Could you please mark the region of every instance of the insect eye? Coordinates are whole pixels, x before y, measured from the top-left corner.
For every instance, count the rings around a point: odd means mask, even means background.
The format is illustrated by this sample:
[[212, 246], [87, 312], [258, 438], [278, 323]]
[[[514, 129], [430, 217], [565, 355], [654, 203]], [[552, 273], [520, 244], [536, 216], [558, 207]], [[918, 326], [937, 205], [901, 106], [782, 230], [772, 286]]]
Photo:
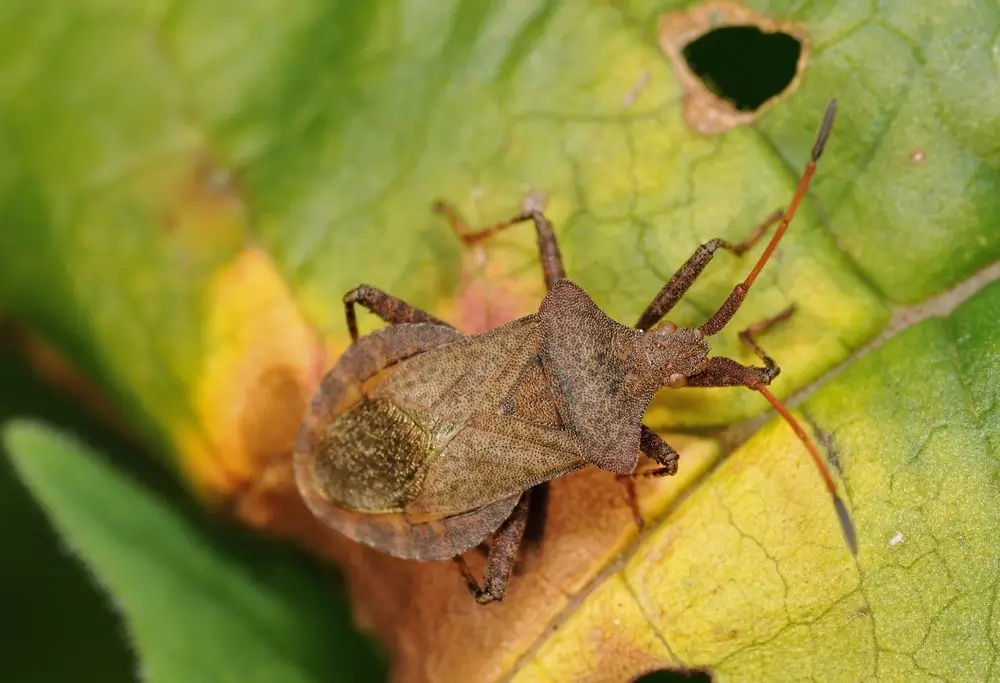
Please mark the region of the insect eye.
[[685, 375], [678, 373], [674, 373], [669, 376], [668, 381], [668, 385], [672, 388], [679, 388], [683, 387], [687, 385], [687, 378]]

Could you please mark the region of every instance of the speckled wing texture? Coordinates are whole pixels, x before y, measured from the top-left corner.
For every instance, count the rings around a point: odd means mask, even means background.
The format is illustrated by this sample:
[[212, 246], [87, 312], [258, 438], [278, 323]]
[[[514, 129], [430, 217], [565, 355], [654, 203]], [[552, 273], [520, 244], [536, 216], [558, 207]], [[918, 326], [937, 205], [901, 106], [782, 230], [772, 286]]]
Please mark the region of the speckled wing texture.
[[[450, 327], [426, 324], [387, 327], [363, 338], [346, 352], [325, 378], [300, 435], [295, 457], [296, 474], [304, 501], [318, 518], [347, 537], [395, 557], [428, 561], [459, 555], [480, 542], [497, 528], [510, 514], [520, 497], [520, 492], [505, 497], [497, 496], [482, 506], [470, 507], [450, 516], [438, 514], [433, 518], [414, 524], [398, 513], [374, 513], [348, 509], [343, 505], [344, 487], [337, 485], [337, 478], [350, 477], [351, 472], [330, 470], [362, 470], [380, 456], [379, 444], [353, 444], [361, 450], [348, 458], [342, 453], [335, 459], [321, 446], [329, 439], [322, 427], [359, 410], [363, 384], [407, 359], [438, 346], [446, 345], [464, 339]], [[403, 501], [419, 483], [423, 472], [406, 471], [384, 481], [391, 486], [386, 490], [377, 490], [379, 500], [371, 499], [371, 490], [364, 486], [358, 487], [365, 499], [353, 501], [366, 507], [393, 506]], [[363, 403], [383, 414], [388, 410], [397, 416], [391, 433], [423, 431], [421, 426], [388, 401], [377, 399]], [[404, 461], [409, 457], [420, 470], [427, 450], [413, 452], [416, 444], [408, 439], [409, 449], [399, 455]], [[389, 427], [381, 414], [380, 425]], [[421, 441], [429, 441], [430, 435], [425, 433]]]
[[[586, 465], [570, 435], [550, 424], [554, 416], [548, 391], [540, 395], [537, 379], [539, 343], [538, 316], [527, 316], [485, 333], [473, 335], [409, 359], [369, 390], [370, 399], [388, 399], [405, 411], [431, 435], [433, 455], [428, 459], [417, 496], [406, 504], [405, 513], [412, 522], [467, 511], [519, 493], [535, 485]], [[515, 405], [528, 413], [524, 416], [509, 414]]]
[[514, 417], [494, 415], [480, 417], [457, 433], [431, 464], [423, 481], [419, 495], [406, 506], [406, 516], [412, 520], [419, 520], [423, 514], [451, 514], [478, 507], [504, 496], [516, 494], [534, 486], [585, 466], [586, 462], [579, 454], [571, 437], [567, 432], [534, 425]]
[[404, 410], [424, 413], [438, 420], [457, 425], [468, 423], [473, 415], [496, 413], [504, 399], [510, 394], [527, 366], [537, 357], [539, 344], [537, 316], [531, 315], [486, 332], [461, 338], [445, 346], [435, 348], [413, 357], [391, 369], [391, 373], [380, 377], [378, 383], [367, 391], [369, 398], [387, 398]]

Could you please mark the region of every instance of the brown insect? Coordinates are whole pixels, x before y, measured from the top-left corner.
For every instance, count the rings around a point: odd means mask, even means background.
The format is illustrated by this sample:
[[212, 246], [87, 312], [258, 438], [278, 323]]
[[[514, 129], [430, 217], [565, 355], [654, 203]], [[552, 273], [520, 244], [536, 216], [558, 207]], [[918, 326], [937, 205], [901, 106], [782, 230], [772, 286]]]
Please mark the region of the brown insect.
[[[793, 428], [821, 472], [850, 546], [854, 545], [853, 529], [833, 481], [812, 441], [766, 386], [780, 373], [777, 364], [757, 345], [756, 336], [791, 313], [790, 309], [739, 334], [764, 364], [746, 367], [727, 357], [709, 357], [708, 337], [717, 333], [730, 321], [789, 225], [803, 197], [832, 128], [836, 102], [830, 102], [810, 158], [789, 208], [774, 213], [738, 245], [716, 238], [700, 246], [656, 296], [632, 329], [607, 317], [584, 291], [567, 279], [551, 225], [540, 211], [530, 209], [487, 229], [470, 233], [454, 211], [442, 202], [436, 206], [466, 244], [475, 243], [513, 225], [531, 220], [536, 228], [547, 293], [538, 312], [483, 333], [467, 336], [431, 315], [373, 287], [361, 285], [344, 296], [346, 319], [353, 343], [324, 378], [300, 433], [295, 456], [296, 485], [315, 516], [347, 537], [397, 557], [425, 561], [455, 558], [479, 603], [502, 599], [529, 519], [529, 507], [544, 499], [546, 482], [591, 464], [623, 477], [634, 476], [640, 450], [659, 465], [641, 476], [674, 475], [679, 455], [641, 420], [649, 402], [660, 388], [742, 386], [760, 392]], [[720, 248], [741, 256], [779, 219], [778, 228], [755, 266], [708, 321], [687, 330], [659, 320], [678, 302]], [[482, 588], [460, 558], [492, 536]], [[390, 325], [359, 339], [354, 306], [359, 303]]]

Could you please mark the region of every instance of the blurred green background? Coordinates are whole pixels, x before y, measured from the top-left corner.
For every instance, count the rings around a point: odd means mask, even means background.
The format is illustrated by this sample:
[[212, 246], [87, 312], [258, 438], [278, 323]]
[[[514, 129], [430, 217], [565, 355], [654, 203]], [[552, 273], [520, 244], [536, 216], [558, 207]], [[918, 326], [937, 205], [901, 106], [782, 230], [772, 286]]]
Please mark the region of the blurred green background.
[[[5, 452], [0, 464], [0, 594], [4, 617], [0, 623], [0, 680], [27, 683], [65, 681], [70, 671], [80, 681], [106, 681], [113, 683], [135, 681], [135, 665], [124, 636], [124, 630], [108, 601], [66, 544], [58, 539], [38, 506], [18, 481]], [[31, 373], [8, 345], [0, 345], [0, 422], [27, 416], [46, 420], [83, 436], [106, 453], [116, 453], [125, 463], [136, 459], [127, 457], [130, 449], [121, 439], [86, 416], [77, 405], [45, 385]]]

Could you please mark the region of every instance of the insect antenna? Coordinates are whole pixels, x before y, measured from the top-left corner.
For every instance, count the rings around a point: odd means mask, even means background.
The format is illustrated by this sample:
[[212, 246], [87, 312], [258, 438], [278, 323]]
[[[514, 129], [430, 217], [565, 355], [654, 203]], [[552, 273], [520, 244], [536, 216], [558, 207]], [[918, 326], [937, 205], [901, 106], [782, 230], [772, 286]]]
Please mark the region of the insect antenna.
[[777, 228], [760, 257], [745, 280], [737, 285], [723, 304], [713, 315], [697, 328], [706, 336], [712, 336], [725, 327], [735, 314], [753, 284], [786, 232], [808, 188], [833, 127], [837, 104], [835, 98], [828, 105], [807, 165], [798, 183], [796, 191]]
[[[828, 104], [813, 147], [810, 158], [798, 183], [796, 191], [777, 228], [760, 257], [744, 281], [738, 284], [720, 308], [698, 328], [706, 336], [714, 335], [726, 326], [740, 306], [746, 295], [786, 232], [805, 195], [832, 130], [837, 108], [835, 99]], [[806, 448], [822, 477], [836, 509], [839, 522], [848, 545], [855, 555], [857, 550], [856, 533], [845, 506], [838, 494], [833, 478], [817, 448], [785, 406], [758, 380], [745, 385], [760, 392], [772, 405], [789, 425]], [[757, 354], [768, 360], [756, 347]], [[769, 367], [773, 367], [773, 361], [768, 363]]]
[[805, 447], [823, 479], [826, 489], [832, 498], [843, 534], [852, 554], [857, 554], [857, 544], [856, 531], [845, 506], [837, 491], [836, 485], [825, 461], [821, 456], [813, 440], [808, 437], [799, 423], [783, 404], [763, 384], [755, 387], [773, 406], [788, 424]]
[[752, 270], [743, 283], [744, 288], [748, 290], [752, 285], [787, 230], [807, 190], [832, 129], [837, 107], [836, 99], [829, 103], [812, 151], [810, 159], [799, 181], [796, 191], [777, 228], [767, 246]]
[[[795, 193], [776, 230], [764, 251], [743, 283], [743, 295], [751, 287], [787, 230], [808, 188], [833, 127], [837, 106], [835, 98], [828, 105], [807, 165], [800, 179]], [[857, 543], [856, 532], [845, 505], [837, 492], [836, 485], [826, 463], [820, 454], [813, 440], [808, 437], [798, 422], [783, 404], [763, 385], [757, 385], [756, 389], [767, 399], [788, 424], [805, 447], [823, 479], [826, 488], [832, 499], [843, 534], [852, 554], [857, 554]]]

